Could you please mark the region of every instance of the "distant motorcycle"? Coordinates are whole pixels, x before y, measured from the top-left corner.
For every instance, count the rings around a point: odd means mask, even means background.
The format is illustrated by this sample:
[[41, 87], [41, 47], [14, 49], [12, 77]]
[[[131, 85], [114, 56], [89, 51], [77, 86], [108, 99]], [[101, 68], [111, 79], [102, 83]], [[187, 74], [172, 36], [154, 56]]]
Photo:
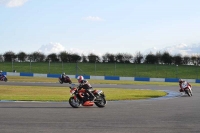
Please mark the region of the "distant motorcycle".
[[60, 84], [67, 83], [71, 84], [72, 82], [70, 78], [68, 77], [70, 76], [65, 76], [64, 80], [62, 77], [57, 78], [59, 79], [58, 80]]
[[81, 106], [81, 105], [84, 106], [93, 106], [94, 104], [100, 108], [106, 107], [105, 106], [107, 102], [105, 98], [104, 92], [101, 90], [93, 90], [91, 91], [95, 97], [95, 100], [94, 101], [90, 101], [89, 98], [89, 94], [86, 93], [85, 89], [82, 89], [78, 90], [73, 83], [72, 85], [71, 83], [70, 89], [71, 97], [69, 99], [69, 103], [73, 108], [77, 108]]
[[186, 92], [184, 93], [187, 94], [190, 98], [193, 94], [192, 95], [192, 90], [191, 86], [189, 86], [188, 82], [182, 82], [181, 85], [183, 89], [182, 92]]
[[0, 77], [0, 81], [4, 81], [7, 82], [8, 80], [6, 76], [7, 75], [3, 75]]

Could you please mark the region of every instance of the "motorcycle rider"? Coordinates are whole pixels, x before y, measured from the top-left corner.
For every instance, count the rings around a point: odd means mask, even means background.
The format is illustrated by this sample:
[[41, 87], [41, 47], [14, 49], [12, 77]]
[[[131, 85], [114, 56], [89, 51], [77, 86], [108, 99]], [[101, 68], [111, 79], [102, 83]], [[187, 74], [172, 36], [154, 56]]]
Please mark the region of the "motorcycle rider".
[[65, 72], [64, 71], [61, 75], [62, 81], [64, 81], [66, 76]]
[[188, 85], [189, 89], [191, 89], [191, 87], [192, 87], [190, 83], [182, 79], [179, 79], [179, 85], [180, 89], [179, 90], [180, 92], [184, 92], [185, 87], [184, 89], [182, 86], [183, 82], [184, 83]]
[[2, 70], [0, 70], [0, 77], [3, 75]]
[[4, 75], [2, 70], [0, 70], [0, 79], [3, 80], [3, 78], [2, 78]]
[[77, 78], [79, 85], [77, 88], [79, 89], [77, 90], [81, 89], [85, 89], [86, 90], [86, 94], [87, 93], [90, 95], [89, 98], [92, 102], [93, 101], [95, 100], [95, 97], [91, 91], [92, 87], [88, 81], [84, 79], [84, 77], [80, 75], [80, 76], [77, 77]]

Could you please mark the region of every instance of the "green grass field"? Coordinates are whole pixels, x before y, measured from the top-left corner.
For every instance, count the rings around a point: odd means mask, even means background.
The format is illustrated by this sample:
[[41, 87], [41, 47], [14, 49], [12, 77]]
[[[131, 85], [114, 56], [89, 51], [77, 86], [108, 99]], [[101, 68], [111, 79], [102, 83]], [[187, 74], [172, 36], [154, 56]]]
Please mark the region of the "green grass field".
[[178, 66], [174, 65], [163, 65], [153, 64], [155, 65], [149, 64], [137, 64], [115, 63], [71, 63], [51, 62], [52, 63], [44, 62], [12, 62], [0, 62], [0, 69], [4, 71], [11, 72], [15, 70], [18, 72], [36, 73], [47, 74], [47, 73], [54, 74], [60, 74], [64, 72], [68, 75], [74, 75], [79, 74], [83, 75], [102, 76], [111, 76], [132, 77], [141, 77], [160, 78], [178, 78], [195, 79], [199, 79], [200, 77], [200, 71], [199, 66], [183, 65]]
[[[69, 92], [69, 88], [64, 85], [62, 86], [64, 87], [55, 87], [35, 86], [12, 86], [0, 85], [0, 100], [6, 100], [27, 101], [55, 101], [59, 102], [64, 101], [68, 101], [70, 95]], [[166, 92], [161, 91], [149, 90], [144, 90], [136, 89], [126, 88], [94, 88], [96, 89], [100, 89], [104, 91], [105, 93], [107, 101], [112, 100], [135, 100], [152, 98], [164, 96], [166, 95]], [[9, 81], [12, 82], [55, 82], [59, 84], [57, 79], [53, 78], [30, 77], [28, 77], [8, 76]], [[150, 82], [138, 82], [124, 81], [120, 81], [100, 80], [89, 80], [91, 84], [150, 84]], [[76, 79], [72, 79], [73, 83], [77, 83]], [[161, 84], [160, 82], [160, 85], [171, 85], [169, 84]], [[159, 84], [155, 82], [154, 82], [154, 84]]]
[[[68, 101], [70, 95], [69, 92], [69, 88], [67, 87], [63, 84], [63, 87], [55, 87], [33, 86], [10, 86], [0, 85], [0, 100], [7, 100], [26, 101], [55, 101], [59, 102], [64, 101]], [[144, 90], [138, 89], [134, 90], [130, 88], [129, 89], [125, 88], [95, 88], [96, 89], [100, 89], [104, 91], [106, 95], [106, 99], [109, 100], [133, 100], [146, 99], [164, 96], [167, 94], [166, 92], [153, 90]], [[132, 81], [128, 81], [100, 80], [90, 80], [88, 81], [92, 84], [122, 84], [128, 85], [126, 84], [139, 85], [156, 85], [161, 87], [164, 86], [177, 86], [177, 92], [178, 90], [178, 83], [170, 82], [154, 82]], [[52, 78], [32, 77], [28, 77], [10, 76], [6, 76], [9, 80], [9, 82], [49, 82], [58, 83], [58, 79], [56, 78]], [[200, 84], [196, 83], [192, 83], [192, 86], [196, 86], [200, 87]], [[78, 83], [76, 79], [72, 79], [73, 84], [74, 83]]]
[[[133, 64], [122, 64], [100, 63], [93, 64], [91, 63], [49, 63], [40, 63], [36, 62], [32, 63], [24, 62], [0, 62], [0, 69], [4, 71], [11, 72], [15, 70], [18, 72], [36, 73], [45, 74], [49, 73], [54, 74], [59, 74], [65, 71], [67, 75], [75, 75], [75, 74], [99, 76], [111, 76], [134, 77], [139, 77], [162, 78], [176, 78], [199, 79], [199, 66], [183, 66], [167, 65]], [[9, 100], [32, 101], [67, 101], [69, 98], [69, 89], [65, 87], [49, 87], [17, 86], [4, 86], [0, 85], [0, 100]], [[167, 94], [163, 91], [147, 90], [137, 90], [121, 88], [122, 89], [112, 88], [104, 88], [103, 91], [105, 91], [107, 101], [108, 100], [132, 100], [153, 98], [163, 96]], [[142, 84], [166, 85], [175, 85], [178, 87], [178, 83], [145, 82], [124, 81], [98, 80], [89, 80], [91, 84]], [[58, 82], [58, 80], [54, 78], [25, 77], [12, 76], [14, 77], [7, 76], [9, 81], [32, 82]], [[73, 82], [77, 82], [76, 79], [72, 79]], [[199, 86], [199, 84], [192, 84], [195, 86]]]
[[[59, 102], [64, 101], [68, 101], [68, 100], [70, 96], [69, 89], [65, 87], [54, 87], [34, 86], [1, 86], [0, 91], [0, 99], [3, 100], [7, 100], [26, 101], [57, 101]], [[135, 100], [153, 98], [158, 97], [166, 95], [166, 93], [162, 91], [148, 90], [135, 90], [120, 88], [122, 89], [110, 88], [101, 88], [105, 93], [106, 94], [106, 98], [108, 101], [113, 100]]]

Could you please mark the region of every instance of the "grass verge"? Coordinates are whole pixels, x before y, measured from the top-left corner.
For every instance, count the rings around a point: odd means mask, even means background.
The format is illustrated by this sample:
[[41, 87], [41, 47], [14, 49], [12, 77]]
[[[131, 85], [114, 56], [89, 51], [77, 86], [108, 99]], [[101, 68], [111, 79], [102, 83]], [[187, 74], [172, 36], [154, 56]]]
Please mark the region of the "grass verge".
[[[58, 87], [30, 86], [7, 86], [1, 85], [0, 88], [0, 99], [2, 100], [6, 100], [25, 101], [54, 101], [59, 102], [64, 101], [68, 101], [68, 100], [70, 96], [69, 89], [67, 89], [63, 87]], [[100, 88], [105, 92], [106, 98], [106, 100], [110, 101], [111, 100], [135, 100], [152, 98], [164, 96], [166, 95], [166, 92], [161, 91], [149, 90], [137, 90], [121, 88], [122, 89], [114, 88]], [[94, 88], [97, 89], [99, 88]]]
[[[92, 84], [125, 84], [142, 85], [150, 85], [167, 86], [178, 86], [178, 83], [176, 82], [153, 82], [137, 81], [120, 80], [93, 80], [89, 79], [88, 81]], [[50, 78], [38, 77], [34, 77], [18, 76], [7, 76], [9, 82], [54, 82], [54, 83], [58, 82], [58, 78]], [[193, 86], [200, 86], [200, 84], [198, 83], [192, 83]], [[73, 83], [77, 83], [77, 80], [75, 79], [71, 79]]]
[[[57, 101], [59, 102], [64, 101], [68, 101], [70, 95], [69, 93], [69, 89], [66, 89], [66, 87], [55, 87], [35, 86], [11, 86], [1, 85], [0, 88], [0, 100], [6, 100], [27, 101]], [[150, 90], [143, 90], [139, 89], [137, 90], [133, 89], [121, 88], [94, 88], [96, 89], [100, 89], [104, 91], [106, 96], [107, 101], [108, 100], [133, 100], [146, 99], [165, 96], [167, 93], [162, 91]], [[148, 85], [169, 86], [178, 86], [178, 83], [164, 82], [147, 82], [131, 81], [103, 80], [90, 80], [88, 81], [92, 84], [123, 84], [144, 85]], [[56, 78], [31, 77], [13, 76], [9, 76], [7, 77], [9, 82], [53, 82], [58, 83], [58, 79]], [[191, 84], [194, 86], [200, 86], [200, 84], [194, 83]], [[77, 83], [77, 79], [72, 79], [72, 82]]]

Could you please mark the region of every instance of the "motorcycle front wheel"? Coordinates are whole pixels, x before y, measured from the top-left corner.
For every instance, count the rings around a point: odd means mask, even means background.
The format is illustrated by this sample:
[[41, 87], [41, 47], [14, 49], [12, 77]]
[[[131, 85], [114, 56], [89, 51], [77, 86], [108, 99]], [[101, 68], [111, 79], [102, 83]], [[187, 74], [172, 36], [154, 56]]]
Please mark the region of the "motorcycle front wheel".
[[4, 81], [7, 82], [7, 78], [5, 76]]
[[189, 91], [190, 96], [192, 96], [192, 90], [190, 88]]
[[97, 97], [94, 103], [96, 103], [94, 104], [100, 108], [106, 107], [105, 106], [107, 102], [105, 98], [105, 97], [100, 96], [98, 97]]
[[69, 100], [69, 104], [74, 108], [79, 108], [81, 104], [80, 103], [79, 99], [76, 98], [76, 100], [74, 97], [70, 97]]
[[62, 84], [63, 84], [63, 82], [60, 78], [59, 80], [59, 83]]
[[191, 91], [189, 90], [191, 89], [186, 89], [185, 92], [190, 98], [192, 95]]

